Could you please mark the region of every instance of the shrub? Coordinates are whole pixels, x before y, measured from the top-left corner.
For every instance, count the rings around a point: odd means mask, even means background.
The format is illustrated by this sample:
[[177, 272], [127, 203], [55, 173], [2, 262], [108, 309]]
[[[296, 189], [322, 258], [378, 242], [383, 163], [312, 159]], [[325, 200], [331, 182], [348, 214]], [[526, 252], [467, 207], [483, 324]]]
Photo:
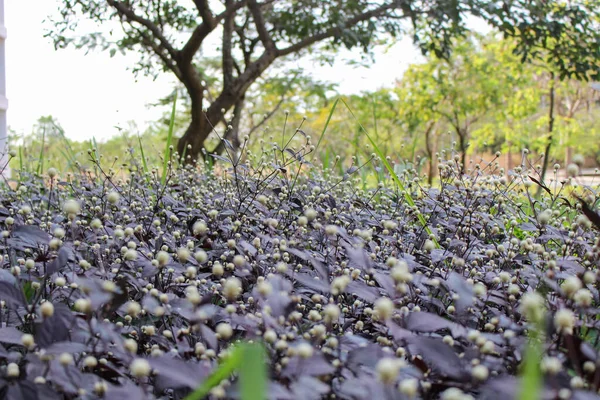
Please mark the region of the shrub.
[[[246, 160], [220, 169], [170, 168], [163, 185], [157, 172], [133, 172], [126, 178], [98, 167], [96, 176], [83, 171], [62, 177], [55, 170], [52, 177], [21, 172], [19, 187], [0, 190], [0, 211], [2, 267], [0, 271], [0, 391], [7, 398], [184, 398], [231, 355], [231, 346], [241, 341], [263, 341], [268, 360], [269, 397], [278, 399], [345, 398], [493, 398], [518, 396], [525, 348], [529, 340], [539, 343], [544, 388], [552, 396], [589, 396], [599, 390], [597, 303], [598, 235], [589, 218], [594, 212], [564, 194], [569, 186], [545, 192], [538, 200], [529, 195], [529, 171], [520, 166], [509, 181], [492, 165], [477, 166], [465, 177], [451, 155], [440, 164], [442, 179], [438, 187], [428, 188], [410, 171], [362, 190], [353, 183], [356, 172], [369, 166], [351, 166], [343, 176], [311, 166], [306, 159], [312, 148], [307, 138], [298, 151], [266, 146], [262, 155], [245, 154]], [[238, 387], [235, 373], [215, 383], [210, 398], [237, 398]], [[595, 190], [576, 188], [588, 204], [598, 202]], [[402, 181], [405, 193], [397, 189], [396, 181]]]

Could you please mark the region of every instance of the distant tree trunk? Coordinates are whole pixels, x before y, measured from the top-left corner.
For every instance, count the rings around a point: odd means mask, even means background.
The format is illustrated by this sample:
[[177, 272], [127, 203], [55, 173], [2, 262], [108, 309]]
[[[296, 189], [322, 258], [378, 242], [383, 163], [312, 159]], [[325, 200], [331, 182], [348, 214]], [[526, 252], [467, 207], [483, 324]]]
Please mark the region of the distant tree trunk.
[[[266, 52], [238, 77], [234, 79], [230, 78], [231, 71], [224, 72], [225, 77], [230, 76], [224, 82], [225, 87], [217, 98], [211, 104], [204, 113], [203, 108], [203, 100], [206, 89], [202, 84], [199, 76], [193, 65], [189, 65], [189, 70], [182, 70], [182, 81], [185, 85], [191, 101], [191, 122], [183, 136], [178, 140], [177, 149], [181, 156], [186, 149], [186, 163], [197, 160], [198, 156], [202, 154], [206, 140], [215, 127], [223, 120], [225, 112], [235, 105], [245, 94], [248, 89], [265, 70], [272, 64], [276, 57], [275, 52]], [[189, 144], [191, 147], [188, 151], [187, 148]]]
[[[541, 182], [543, 182], [546, 174], [550, 156], [551, 147], [553, 139], [554, 115], [555, 91], [555, 77], [554, 72], [550, 72], [550, 88], [549, 92], [550, 102], [549, 108], [548, 135], [547, 142], [545, 150], [542, 169], [540, 179]], [[538, 186], [537, 194], [541, 193], [541, 188], [542, 187]]]
[[[232, 162], [237, 162], [239, 154], [238, 153], [241, 146], [241, 142], [239, 136], [240, 127], [245, 101], [244, 97], [242, 97], [236, 101], [233, 112], [233, 117], [231, 123], [231, 130], [228, 126], [222, 139], [211, 153], [214, 154], [221, 155], [227, 149], [228, 156], [233, 158]], [[234, 149], [226, 148], [225, 140], [229, 141]]]
[[510, 141], [507, 145], [508, 149], [506, 155], [506, 174], [513, 169], [513, 161], [511, 149], [512, 148], [512, 144]]
[[461, 154], [461, 171], [463, 174], [466, 172], [467, 150], [467, 139], [468, 139], [466, 130], [463, 130], [458, 127], [456, 129], [459, 141], [459, 146]]
[[204, 114], [202, 108], [202, 93], [199, 94], [188, 90], [191, 101], [190, 122], [184, 134], [179, 140], [177, 144], [177, 150], [181, 158], [185, 155], [186, 160], [197, 160], [203, 146], [204, 138], [211, 132], [211, 127], [207, 118]]
[[565, 166], [569, 165], [572, 161], [573, 157], [573, 147], [569, 146], [566, 147], [565, 156]]

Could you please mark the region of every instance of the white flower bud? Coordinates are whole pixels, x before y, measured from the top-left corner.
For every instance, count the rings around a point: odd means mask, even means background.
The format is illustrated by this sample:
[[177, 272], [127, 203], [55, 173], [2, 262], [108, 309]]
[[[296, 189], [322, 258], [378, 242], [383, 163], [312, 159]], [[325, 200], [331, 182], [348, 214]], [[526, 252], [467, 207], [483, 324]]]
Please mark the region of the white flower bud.
[[554, 317], [554, 324], [558, 332], [568, 334], [572, 334], [573, 328], [575, 324], [575, 315], [571, 310], [563, 308], [557, 311]]
[[481, 364], [474, 366], [471, 371], [471, 373], [472, 377], [479, 381], [485, 381], [489, 376], [489, 371], [487, 367], [484, 365]]
[[151, 369], [150, 365], [147, 360], [139, 358], [134, 359], [130, 365], [130, 370], [132, 375], [137, 378], [147, 377], [150, 373]]
[[226, 340], [230, 339], [233, 334], [233, 330], [230, 324], [226, 323], [220, 323], [216, 328], [216, 332], [219, 336], [221, 339]]
[[400, 368], [403, 366], [401, 360], [393, 358], [383, 358], [379, 360], [376, 366], [376, 370], [378, 378], [382, 383], [387, 384], [391, 384], [395, 382], [398, 376]]
[[42, 316], [46, 318], [47, 318], [51, 317], [54, 313], [54, 308], [53, 304], [50, 301], [46, 301], [40, 305], [40, 311]]
[[384, 320], [389, 319], [392, 315], [394, 311], [395, 307], [393, 301], [386, 297], [382, 297], [375, 301], [374, 308], [375, 312], [376, 312], [380, 319]]
[[15, 363], [10, 363], [7, 365], [6, 372], [7, 377], [11, 378], [15, 378], [19, 377], [20, 373], [20, 371], [19, 366]]

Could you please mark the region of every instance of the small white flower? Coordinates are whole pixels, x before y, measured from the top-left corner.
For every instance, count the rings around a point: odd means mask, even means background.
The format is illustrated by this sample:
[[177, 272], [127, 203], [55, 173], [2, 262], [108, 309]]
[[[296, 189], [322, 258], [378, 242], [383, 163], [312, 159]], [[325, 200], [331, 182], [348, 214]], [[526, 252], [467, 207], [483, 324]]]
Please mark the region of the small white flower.
[[583, 289], [580, 289], [575, 293], [573, 297], [577, 305], [581, 307], [590, 307], [593, 301], [593, 296], [589, 289], [581, 288]]
[[156, 256], [156, 260], [158, 261], [159, 266], [163, 267], [166, 266], [170, 259], [170, 258], [169, 254], [165, 251], [159, 251]]
[[452, 387], [447, 389], [441, 394], [441, 400], [471, 400], [474, 398], [471, 396], [466, 394], [461, 390], [457, 388]]
[[242, 289], [242, 285], [240, 279], [233, 277], [229, 277], [225, 282], [223, 286], [223, 294], [228, 300], [232, 301], [236, 299], [241, 293]]
[[134, 359], [130, 365], [130, 369], [131, 373], [134, 377], [139, 378], [145, 377], [149, 375], [151, 370], [150, 365], [147, 360], [139, 358], [135, 359]]
[[72, 365], [74, 362], [73, 356], [69, 353], [65, 353], [67, 352], [60, 354], [59, 359], [60, 364], [64, 366]]
[[47, 318], [51, 317], [54, 313], [54, 308], [53, 304], [50, 301], [46, 301], [40, 305], [40, 311], [42, 316], [46, 318]]
[[192, 229], [194, 235], [203, 235], [207, 233], [208, 229], [208, 227], [204, 221], [200, 220], [196, 222], [195, 222]]
[[19, 366], [15, 363], [10, 363], [7, 365], [6, 372], [7, 376], [11, 378], [15, 378], [19, 377], [20, 373], [20, 371]]
[[582, 283], [580, 279], [578, 277], [574, 276], [569, 276], [571, 277], [566, 278], [563, 283], [562, 282], [561, 288], [566, 295], [570, 298], [580, 289], [582, 288]]
[[562, 364], [560, 360], [558, 358], [554, 357], [549, 357], [547, 356], [542, 359], [540, 366], [542, 371], [551, 375], [555, 375], [559, 373], [560, 372], [562, 368]]
[[186, 247], [181, 247], [177, 249], [177, 256], [178, 260], [182, 263], [186, 263], [189, 259], [191, 255], [189, 249]]
[[226, 323], [220, 323], [216, 328], [216, 332], [219, 336], [220, 338], [224, 340], [228, 340], [233, 334], [233, 330], [230, 324]]
[[33, 335], [29, 334], [23, 334], [21, 337], [21, 342], [25, 348], [30, 349], [34, 347], [35, 343]]
[[135, 354], [137, 353], [138, 346], [137, 342], [133, 339], [128, 338], [130, 339], [125, 339], [123, 344], [125, 349], [130, 353]]
[[385, 320], [391, 317], [394, 311], [395, 307], [393, 301], [386, 297], [382, 297], [376, 300], [374, 305], [374, 309], [378, 316], [383, 320]]
[[572, 163], [567, 165], [567, 173], [569, 177], [575, 177], [579, 175], [580, 169], [579, 171], [579, 166], [576, 164]]
[[133, 261], [137, 259], [138, 254], [137, 250], [131, 249], [129, 249], [125, 252], [124, 259], [128, 261]]
[[328, 236], [333, 236], [337, 234], [338, 232], [338, 227], [334, 225], [328, 225], [325, 227], [325, 231]]
[[390, 384], [395, 382], [398, 376], [399, 371], [403, 364], [400, 359], [392, 358], [383, 358], [379, 360], [376, 366], [376, 370], [378, 378], [382, 383], [386, 384]]
[[563, 308], [557, 311], [554, 317], [554, 324], [558, 332], [568, 334], [572, 334], [575, 323], [575, 315], [571, 310]]
[[416, 396], [418, 389], [418, 387], [419, 383], [417, 379], [413, 378], [408, 378], [410, 379], [405, 379], [400, 382], [399, 387], [399, 391], [403, 394], [410, 398], [412, 398]]
[[479, 364], [475, 366], [471, 369], [471, 374], [473, 378], [479, 381], [485, 381], [489, 376], [489, 371], [488, 369], [485, 365]]
[[84, 363], [85, 367], [90, 368], [95, 368], [98, 364], [98, 360], [93, 356], [88, 356], [84, 359]]
[[118, 192], [116, 191], [112, 191], [108, 193], [107, 198], [108, 202], [113, 205], [117, 204], [120, 198], [120, 196]]
[[246, 260], [244, 256], [237, 254], [239, 255], [234, 256], [233, 260], [233, 264], [238, 268], [239, 268], [243, 267], [246, 263]]
[[212, 267], [212, 274], [216, 276], [217, 277], [221, 277], [224, 273], [224, 268], [222, 264], [221, 263], [215, 262]]
[[544, 210], [537, 215], [537, 219], [538, 221], [541, 225], [545, 225], [549, 223], [552, 217], [552, 211], [550, 210]]
[[194, 257], [197, 262], [202, 263], [206, 262], [206, 261], [208, 258], [208, 256], [206, 252], [202, 250], [199, 250], [194, 253]]
[[313, 355], [314, 351], [313, 347], [308, 343], [303, 342], [303, 343], [298, 344], [296, 347], [296, 351], [299, 356], [306, 359], [311, 357]]
[[521, 298], [521, 302], [519, 308], [521, 313], [522, 313], [531, 321], [539, 321], [544, 313], [545, 307], [544, 299], [536, 292], [528, 292]]

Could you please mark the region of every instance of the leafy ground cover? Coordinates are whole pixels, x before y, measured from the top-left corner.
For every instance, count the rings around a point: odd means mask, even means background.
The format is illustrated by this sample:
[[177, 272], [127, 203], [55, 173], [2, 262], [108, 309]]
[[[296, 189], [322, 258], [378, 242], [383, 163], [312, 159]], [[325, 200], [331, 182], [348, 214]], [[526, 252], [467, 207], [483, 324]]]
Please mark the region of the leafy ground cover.
[[[42, 174], [20, 172], [16, 188], [5, 184], [0, 192], [0, 212], [2, 268], [0, 272], [0, 389], [3, 397], [14, 399], [167, 399], [202, 398], [196, 387], [209, 392], [209, 398], [261, 398], [261, 373], [255, 357], [266, 356], [269, 399], [423, 399], [596, 398], [600, 386], [597, 266], [599, 253], [596, 189], [575, 187], [576, 180], [548, 187], [536, 198], [535, 170], [526, 163], [507, 178], [492, 164], [473, 167], [463, 176], [454, 154], [441, 154], [441, 183], [429, 188], [408, 168], [400, 176], [390, 177], [376, 154], [365, 164], [355, 163], [341, 175], [309, 164], [314, 147], [305, 138], [296, 150], [265, 142], [263, 154], [247, 153], [233, 165], [224, 158], [216, 168], [173, 167], [176, 163], [165, 162], [163, 173], [133, 164], [127, 177], [102, 169], [95, 151], [89, 151], [95, 170], [60, 174], [53, 167]], [[375, 165], [378, 186], [364, 187], [361, 173]], [[251, 365], [255, 375], [247, 375], [231, 366], [231, 359]], [[262, 347], [242, 347], [249, 342], [262, 343]]]

